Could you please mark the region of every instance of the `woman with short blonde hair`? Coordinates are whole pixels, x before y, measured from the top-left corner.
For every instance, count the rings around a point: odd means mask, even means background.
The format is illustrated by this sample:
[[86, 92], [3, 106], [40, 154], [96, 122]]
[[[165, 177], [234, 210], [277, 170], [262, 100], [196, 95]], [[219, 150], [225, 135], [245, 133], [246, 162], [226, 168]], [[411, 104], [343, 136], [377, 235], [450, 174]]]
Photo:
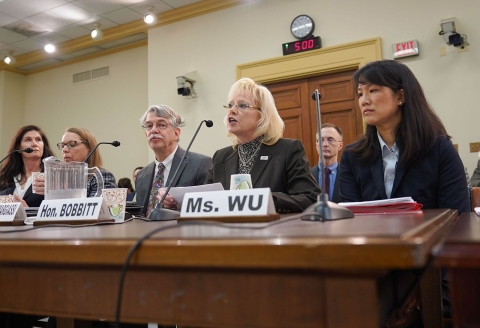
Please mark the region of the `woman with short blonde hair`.
[[[260, 118], [257, 124], [257, 128], [253, 136], [255, 138], [261, 135], [265, 135], [262, 142], [267, 145], [274, 145], [283, 135], [285, 125], [276, 108], [273, 96], [267, 88], [254, 82], [251, 78], [242, 78], [232, 85], [227, 100], [230, 99], [236, 94], [243, 92], [247, 92], [252, 95], [256, 105], [260, 107]], [[227, 135], [233, 139], [233, 144], [235, 147], [238, 143], [238, 138], [233, 134], [227, 131]], [[228, 113], [225, 119], [225, 123], [228, 117]]]
[[303, 145], [300, 140], [282, 138], [284, 129], [284, 123], [277, 111], [273, 97], [268, 89], [248, 78], [243, 78], [233, 84], [228, 95], [228, 105], [224, 106], [228, 111], [224, 120], [227, 129], [227, 135], [233, 139], [233, 145], [219, 150], [213, 155], [213, 165], [206, 179], [206, 183], [221, 182], [225, 189], [230, 189], [230, 179], [232, 174], [251, 174], [253, 188], [271, 188], [273, 199], [277, 213], [301, 212], [315, 202], [320, 191], [318, 185], [310, 172], [310, 166]]

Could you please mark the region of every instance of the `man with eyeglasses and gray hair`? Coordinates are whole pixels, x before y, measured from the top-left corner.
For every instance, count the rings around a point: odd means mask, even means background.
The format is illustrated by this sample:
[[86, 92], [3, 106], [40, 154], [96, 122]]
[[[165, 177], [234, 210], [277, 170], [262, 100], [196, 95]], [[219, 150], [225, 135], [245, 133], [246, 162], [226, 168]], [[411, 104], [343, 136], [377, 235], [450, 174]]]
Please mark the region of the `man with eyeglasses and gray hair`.
[[[143, 206], [143, 214], [148, 217], [149, 213], [155, 206], [159, 200], [157, 196], [161, 188], [167, 188], [172, 182], [175, 187], [188, 186], [203, 185], [212, 162], [211, 158], [201, 154], [190, 152], [189, 153], [180, 168], [175, 183], [171, 180], [185, 152], [178, 144], [181, 131], [180, 127], [183, 123], [181, 118], [171, 107], [164, 105], [154, 105], [147, 110], [140, 119], [141, 124], [144, 130], [149, 145], [155, 154], [155, 160], [138, 172], [135, 186], [137, 191], [136, 198], [137, 204]], [[172, 197], [168, 201], [175, 208], [176, 204]]]
[[[316, 135], [316, 146], [317, 152], [320, 157], [320, 147], [322, 148], [324, 160], [325, 180], [325, 191], [329, 196], [329, 200], [337, 203], [341, 201], [339, 189], [338, 168], [338, 153], [343, 147], [343, 131], [337, 126], [332, 124], [326, 123], [321, 125], [322, 140], [320, 144], [318, 133]], [[317, 165], [311, 168], [311, 172], [321, 187], [322, 183], [322, 176], [319, 163]]]

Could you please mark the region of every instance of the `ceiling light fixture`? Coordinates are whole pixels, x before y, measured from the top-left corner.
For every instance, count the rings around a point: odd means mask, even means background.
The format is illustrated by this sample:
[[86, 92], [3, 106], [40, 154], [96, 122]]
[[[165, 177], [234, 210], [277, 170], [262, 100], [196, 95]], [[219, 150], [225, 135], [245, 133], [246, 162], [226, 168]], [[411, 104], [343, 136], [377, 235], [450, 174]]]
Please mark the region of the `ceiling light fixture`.
[[14, 51], [13, 50], [9, 50], [7, 51], [8, 55], [4, 58], [4, 63], [8, 65], [14, 65], [16, 61], [16, 59], [13, 55]]
[[91, 35], [92, 39], [96, 40], [97, 41], [102, 39], [103, 35], [102, 31], [99, 29], [100, 25], [100, 24], [97, 23], [93, 25], [94, 27], [95, 28], [91, 31]]
[[157, 17], [155, 13], [154, 15], [153, 9], [154, 11], [154, 7], [150, 7], [148, 8], [148, 12], [144, 17], [144, 19], [145, 23], [150, 24], [155, 24], [157, 21]]
[[53, 43], [53, 40], [49, 40], [47, 44], [44, 46], [44, 50], [48, 53], [52, 53], [56, 51], [56, 47]]

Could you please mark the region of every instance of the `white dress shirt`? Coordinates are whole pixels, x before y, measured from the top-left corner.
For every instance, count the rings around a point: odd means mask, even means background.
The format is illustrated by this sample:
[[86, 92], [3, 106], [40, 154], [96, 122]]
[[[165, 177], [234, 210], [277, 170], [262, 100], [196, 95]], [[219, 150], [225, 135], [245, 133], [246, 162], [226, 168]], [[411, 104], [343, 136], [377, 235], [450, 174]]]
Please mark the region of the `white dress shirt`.
[[384, 175], [384, 180], [385, 190], [388, 198], [391, 198], [391, 194], [395, 177], [395, 171], [399, 156], [399, 150], [395, 143], [390, 149], [380, 135], [377, 130], [377, 133], [379, 140], [382, 152], [383, 163]]

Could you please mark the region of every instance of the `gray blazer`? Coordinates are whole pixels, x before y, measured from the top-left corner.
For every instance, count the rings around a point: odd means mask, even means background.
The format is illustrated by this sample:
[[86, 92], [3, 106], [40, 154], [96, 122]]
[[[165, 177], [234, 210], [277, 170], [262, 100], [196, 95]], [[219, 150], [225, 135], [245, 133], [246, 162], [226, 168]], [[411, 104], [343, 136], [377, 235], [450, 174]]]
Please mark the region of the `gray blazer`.
[[[213, 160], [207, 156], [193, 152], [189, 152], [178, 173], [174, 187], [202, 185], [204, 182]], [[136, 203], [143, 206], [142, 212], [145, 216], [149, 200], [153, 181], [156, 171], [155, 162], [152, 162], [141, 170], [138, 173], [135, 185], [136, 191]], [[173, 158], [172, 164], [166, 185], [165, 187], [170, 186], [174, 174], [185, 152], [186, 151], [179, 146]]]
[[[264, 188], [269, 187], [271, 190], [277, 213], [301, 212], [316, 201], [320, 190], [314, 178], [310, 173], [308, 160], [302, 143], [298, 140], [281, 138], [276, 144], [269, 146], [262, 144], [256, 159], [252, 167], [251, 172], [252, 183], [254, 188]], [[238, 174], [239, 168], [239, 159], [237, 150], [230, 146], [219, 150], [213, 155], [213, 165], [209, 172], [206, 183], [213, 183], [220, 182], [226, 190], [230, 190], [230, 179], [232, 174]]]
[[472, 187], [480, 187], [480, 160], [478, 160], [477, 164], [477, 168], [475, 169], [473, 174], [469, 182], [469, 186]]
[[[341, 202], [340, 191], [340, 187], [339, 180], [340, 182], [339, 175], [340, 171], [339, 170], [339, 166], [337, 169], [337, 175], [335, 181], [334, 187], [331, 201], [336, 203]], [[314, 177], [318, 184], [318, 172], [319, 170], [318, 165], [316, 165], [310, 169], [310, 171]]]

